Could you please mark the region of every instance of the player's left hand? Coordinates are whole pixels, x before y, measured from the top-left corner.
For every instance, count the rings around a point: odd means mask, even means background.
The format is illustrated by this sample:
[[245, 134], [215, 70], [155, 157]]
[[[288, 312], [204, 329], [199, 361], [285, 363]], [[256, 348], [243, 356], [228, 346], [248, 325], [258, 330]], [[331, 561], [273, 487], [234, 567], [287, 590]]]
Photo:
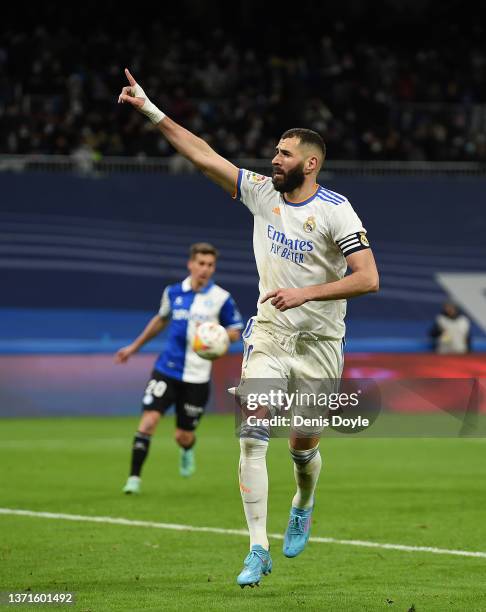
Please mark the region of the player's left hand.
[[300, 306], [307, 301], [302, 288], [280, 288], [267, 293], [260, 301], [262, 304], [272, 297], [271, 303], [277, 310], [283, 311]]

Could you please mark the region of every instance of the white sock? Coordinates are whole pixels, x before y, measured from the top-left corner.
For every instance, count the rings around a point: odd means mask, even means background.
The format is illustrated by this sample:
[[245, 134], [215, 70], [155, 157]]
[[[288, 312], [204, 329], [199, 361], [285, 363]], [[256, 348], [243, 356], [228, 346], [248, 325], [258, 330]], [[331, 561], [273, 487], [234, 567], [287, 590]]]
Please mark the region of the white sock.
[[269, 442], [253, 438], [240, 438], [240, 450], [239, 477], [241, 495], [250, 536], [250, 547], [259, 544], [268, 551], [269, 546], [266, 529], [268, 486], [268, 477], [266, 463], [266, 454]]
[[297, 491], [292, 501], [292, 506], [301, 509], [307, 509], [313, 506], [314, 500], [314, 494], [321, 469], [322, 463], [321, 457], [317, 446], [308, 450], [296, 450], [289, 446], [290, 451], [294, 464], [294, 474], [297, 486]]

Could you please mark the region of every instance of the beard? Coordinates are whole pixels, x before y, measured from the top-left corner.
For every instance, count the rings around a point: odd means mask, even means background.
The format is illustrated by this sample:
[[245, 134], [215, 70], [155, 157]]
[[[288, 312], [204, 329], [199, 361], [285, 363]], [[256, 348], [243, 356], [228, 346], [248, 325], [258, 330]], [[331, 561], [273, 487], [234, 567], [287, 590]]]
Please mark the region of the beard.
[[305, 177], [303, 170], [303, 163], [302, 163], [280, 176], [276, 177], [275, 170], [273, 171], [272, 180], [275, 189], [281, 193], [291, 192], [295, 189], [299, 187], [304, 183]]

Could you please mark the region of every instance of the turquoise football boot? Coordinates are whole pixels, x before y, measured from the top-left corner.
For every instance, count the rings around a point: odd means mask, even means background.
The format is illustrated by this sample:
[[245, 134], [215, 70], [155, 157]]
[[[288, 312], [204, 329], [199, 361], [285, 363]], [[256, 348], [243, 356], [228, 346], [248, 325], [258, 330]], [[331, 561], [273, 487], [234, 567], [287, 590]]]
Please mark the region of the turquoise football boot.
[[291, 508], [289, 523], [284, 537], [283, 552], [285, 556], [290, 558], [295, 557], [303, 551], [306, 545], [310, 535], [310, 530], [312, 518], [313, 506], [308, 509]]
[[272, 569], [272, 560], [268, 551], [264, 549], [261, 545], [254, 545], [244, 561], [244, 568], [238, 576], [237, 579], [237, 583], [242, 588], [248, 586], [252, 588], [259, 585], [262, 575], [267, 575], [271, 573]]
[[141, 488], [141, 478], [137, 476], [130, 476], [127, 481], [122, 491], [126, 494], [140, 494]]
[[195, 455], [193, 449], [188, 449], [188, 450], [181, 448], [180, 457], [180, 472], [181, 476], [185, 477], [189, 477], [194, 474], [196, 469]]

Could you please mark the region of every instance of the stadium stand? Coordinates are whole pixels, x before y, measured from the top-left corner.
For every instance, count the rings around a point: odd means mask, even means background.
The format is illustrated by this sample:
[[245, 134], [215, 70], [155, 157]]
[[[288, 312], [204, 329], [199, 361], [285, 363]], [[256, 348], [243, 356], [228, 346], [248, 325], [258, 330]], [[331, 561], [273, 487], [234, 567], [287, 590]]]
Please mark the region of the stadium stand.
[[[456, 2], [441, 3], [434, 1], [411, 3], [396, 1], [374, 3], [373, 12], [367, 11], [364, 3], [342, 2], [337, 6], [299, 2], [300, 16], [307, 17], [308, 27], [296, 29], [286, 15], [271, 13], [255, 2], [238, 3], [229, 14], [217, 3], [179, 2], [164, 22], [147, 20], [135, 13], [128, 19], [113, 7], [109, 21], [100, 17], [93, 26], [88, 4], [74, 13], [52, 1], [27, 8], [15, 17], [4, 16], [4, 34], [0, 49], [0, 149], [9, 154], [64, 154], [87, 158], [115, 155], [144, 156], [171, 156], [174, 152], [137, 114], [128, 115], [112, 102], [123, 81], [123, 67], [128, 63], [167, 114], [210, 141], [220, 153], [231, 158], [270, 157], [276, 136], [290, 126], [305, 125], [323, 133], [332, 160], [486, 161], [486, 55], [483, 44], [485, 32], [479, 19], [473, 26], [462, 11], [455, 11]], [[368, 38], [369, 25], [373, 25], [373, 41]], [[381, 14], [383, 24], [377, 23], [376, 15]]]

